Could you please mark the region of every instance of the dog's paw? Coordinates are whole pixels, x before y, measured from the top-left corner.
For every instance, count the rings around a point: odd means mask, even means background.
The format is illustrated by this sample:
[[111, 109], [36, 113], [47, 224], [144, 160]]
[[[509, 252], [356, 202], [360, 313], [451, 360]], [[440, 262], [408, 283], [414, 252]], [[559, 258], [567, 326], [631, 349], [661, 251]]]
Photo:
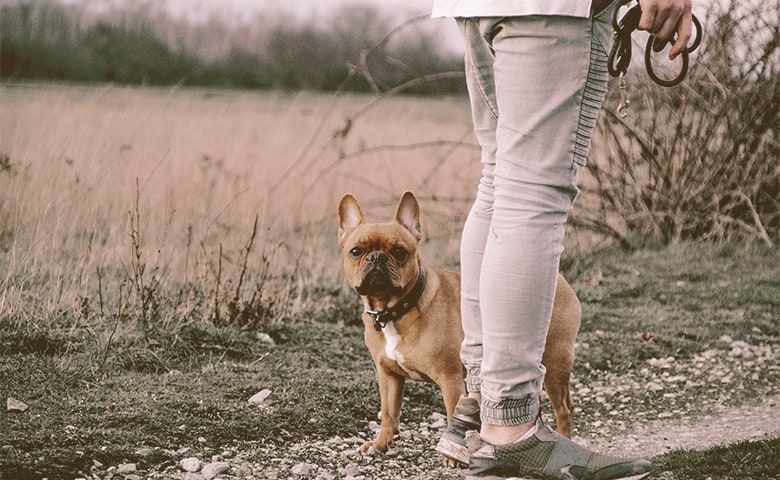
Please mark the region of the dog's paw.
[[361, 452], [365, 453], [369, 451], [373, 446], [374, 442], [372, 441], [368, 441], [364, 443], [357, 450]]
[[443, 457], [443, 463], [444, 467], [454, 469], [463, 469], [468, 467], [468, 465], [453, 459], [445, 457]]
[[387, 451], [389, 447], [390, 441], [385, 439], [384, 440], [381, 436], [376, 439], [372, 441], [368, 441], [364, 443], [359, 447], [359, 451], [363, 453], [370, 452], [372, 449], [383, 453]]

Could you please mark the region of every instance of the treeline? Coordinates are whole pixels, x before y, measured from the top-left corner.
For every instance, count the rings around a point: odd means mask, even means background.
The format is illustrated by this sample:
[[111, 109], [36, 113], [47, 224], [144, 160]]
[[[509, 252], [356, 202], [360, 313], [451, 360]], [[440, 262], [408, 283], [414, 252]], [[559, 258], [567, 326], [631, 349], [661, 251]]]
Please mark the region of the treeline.
[[[0, 6], [0, 76], [3, 80], [35, 79], [82, 82], [112, 82], [124, 84], [210, 86], [260, 89], [385, 91], [415, 79], [442, 72], [462, 70], [462, 61], [453, 54], [443, 54], [433, 35], [412, 22], [388, 36], [394, 24], [371, 7], [345, 7], [328, 19], [306, 22], [276, 22], [260, 16], [251, 24], [232, 24], [216, 17], [202, 24], [174, 18], [166, 12], [147, 3], [128, 3], [120, 10], [97, 14], [82, 7], [46, 1]], [[452, 93], [464, 91], [463, 80], [455, 75], [439, 75], [435, 82], [416, 81], [408, 94]]]

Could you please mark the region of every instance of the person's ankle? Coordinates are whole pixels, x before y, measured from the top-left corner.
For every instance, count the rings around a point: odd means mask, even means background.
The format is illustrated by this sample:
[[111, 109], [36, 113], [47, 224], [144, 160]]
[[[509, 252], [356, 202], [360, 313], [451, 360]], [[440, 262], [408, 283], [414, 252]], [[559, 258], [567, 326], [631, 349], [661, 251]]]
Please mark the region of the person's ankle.
[[535, 428], [536, 421], [534, 420], [523, 424], [509, 426], [488, 424], [483, 422], [481, 427], [480, 434], [481, 439], [489, 444], [496, 445], [510, 444], [521, 440], [530, 434], [531, 430]]

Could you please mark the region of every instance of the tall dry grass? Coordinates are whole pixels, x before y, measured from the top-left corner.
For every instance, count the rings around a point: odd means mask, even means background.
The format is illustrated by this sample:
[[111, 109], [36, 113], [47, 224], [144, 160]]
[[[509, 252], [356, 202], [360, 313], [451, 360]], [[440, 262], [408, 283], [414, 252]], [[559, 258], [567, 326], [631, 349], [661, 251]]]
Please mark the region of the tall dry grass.
[[623, 119], [608, 107], [601, 116], [594, 150], [590, 159], [588, 184], [583, 203], [590, 208], [574, 219], [576, 223], [597, 229], [617, 239], [626, 246], [636, 246], [648, 241], [666, 243], [684, 240], [731, 240], [763, 243], [771, 247], [780, 239], [780, 2], [731, 2], [712, 7], [704, 20], [705, 36], [701, 49], [692, 56], [692, 67], [685, 81], [679, 86], [671, 89], [658, 86], [648, 80], [641, 65], [632, 66], [629, 93], [633, 100], [631, 115]]
[[357, 195], [371, 218], [387, 219], [402, 190], [413, 189], [424, 204], [428, 257], [439, 264], [454, 266], [460, 228], [479, 168], [465, 98], [424, 99], [221, 91], [8, 84], [0, 87], [3, 114], [0, 120], [0, 151], [4, 156], [0, 177], [0, 316], [22, 328], [100, 331], [103, 343], [122, 334], [122, 329], [150, 335], [155, 329], [178, 328], [188, 324], [236, 322], [257, 327], [285, 318], [304, 319], [353, 312], [351, 294], [343, 292], [334, 212], [340, 195], [349, 191]]

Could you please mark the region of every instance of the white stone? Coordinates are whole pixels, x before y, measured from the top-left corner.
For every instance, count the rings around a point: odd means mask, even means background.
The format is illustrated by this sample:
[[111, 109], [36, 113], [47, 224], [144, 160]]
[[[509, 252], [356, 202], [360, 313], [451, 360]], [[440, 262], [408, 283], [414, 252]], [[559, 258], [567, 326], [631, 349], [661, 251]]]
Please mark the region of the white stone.
[[117, 470], [118, 473], [123, 474], [127, 474], [135, 472], [137, 469], [136, 464], [132, 463], [127, 463], [129, 464], [119, 464]]
[[259, 406], [268, 406], [272, 404], [273, 400], [273, 392], [269, 389], [264, 389], [252, 396], [248, 401], [248, 403]]
[[212, 479], [218, 475], [223, 473], [227, 471], [230, 467], [228, 463], [224, 462], [216, 462], [204, 465], [201, 472], [205, 480], [209, 480]]
[[309, 476], [313, 475], [316, 471], [318, 467], [316, 465], [308, 463], [299, 463], [292, 467], [291, 472], [296, 475], [303, 476]]
[[7, 397], [7, 411], [15, 411], [24, 412], [29, 407], [26, 404], [12, 397]]
[[188, 472], [196, 472], [200, 470], [203, 464], [198, 458], [194, 457], [188, 457], [180, 461], [180, 465], [182, 469]]
[[647, 384], [646, 389], [650, 391], [656, 392], [657, 391], [663, 390], [664, 387], [662, 385], [655, 382], [651, 382]]

